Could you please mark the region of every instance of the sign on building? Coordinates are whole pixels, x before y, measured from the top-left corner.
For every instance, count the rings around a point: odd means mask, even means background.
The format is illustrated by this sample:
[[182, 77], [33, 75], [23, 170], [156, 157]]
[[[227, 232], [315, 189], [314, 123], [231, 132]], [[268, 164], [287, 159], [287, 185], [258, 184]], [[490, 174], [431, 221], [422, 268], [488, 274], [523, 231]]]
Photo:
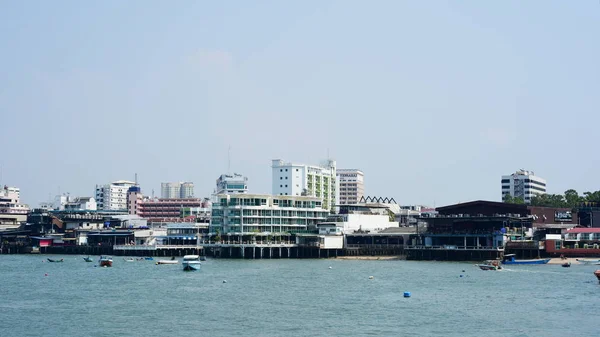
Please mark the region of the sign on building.
[[571, 211], [556, 211], [555, 214], [555, 222], [571, 222], [572, 220], [572, 216]]

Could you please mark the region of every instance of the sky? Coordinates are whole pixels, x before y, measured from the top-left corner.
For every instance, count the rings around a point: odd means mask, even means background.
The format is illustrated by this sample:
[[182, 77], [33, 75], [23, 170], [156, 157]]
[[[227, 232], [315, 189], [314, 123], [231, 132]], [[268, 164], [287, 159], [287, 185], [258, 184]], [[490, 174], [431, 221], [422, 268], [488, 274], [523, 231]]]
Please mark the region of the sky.
[[229, 171], [247, 175], [251, 193], [271, 193], [271, 159], [311, 164], [334, 158], [339, 168], [358, 168], [364, 171], [366, 195], [396, 198], [397, 203], [436, 206], [481, 199], [501, 200], [501, 176], [525, 168], [548, 180], [548, 193], [561, 193], [570, 188], [585, 191], [600, 189], [598, 134], [600, 127], [600, 1], [349, 1], [110, 1], [96, 2], [66, 1], [0, 1], [0, 133], [3, 145], [0, 154], [0, 184], [21, 187], [22, 201], [34, 206], [62, 192], [77, 196], [93, 196], [95, 185], [137, 177], [145, 195], [160, 194], [160, 182], [194, 181], [197, 196], [209, 196], [219, 175]]

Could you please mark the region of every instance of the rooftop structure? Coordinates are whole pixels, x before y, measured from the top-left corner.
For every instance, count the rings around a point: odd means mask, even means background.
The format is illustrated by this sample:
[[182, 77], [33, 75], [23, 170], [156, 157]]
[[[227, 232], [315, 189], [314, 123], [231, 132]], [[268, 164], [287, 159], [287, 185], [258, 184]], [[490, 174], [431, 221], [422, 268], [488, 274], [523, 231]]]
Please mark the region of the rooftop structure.
[[240, 194], [248, 193], [248, 178], [240, 174], [234, 173], [233, 175], [225, 174], [221, 175], [216, 181], [216, 187], [215, 194]]

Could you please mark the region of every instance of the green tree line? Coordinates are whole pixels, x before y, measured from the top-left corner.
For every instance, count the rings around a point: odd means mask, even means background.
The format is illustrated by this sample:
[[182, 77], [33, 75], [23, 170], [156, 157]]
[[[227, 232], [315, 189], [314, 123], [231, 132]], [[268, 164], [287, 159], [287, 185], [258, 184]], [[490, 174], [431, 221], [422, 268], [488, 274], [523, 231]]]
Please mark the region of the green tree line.
[[[595, 202], [600, 203], [600, 191], [590, 192], [586, 192], [581, 195], [574, 189], [570, 189], [561, 194], [543, 194], [532, 197], [530, 205], [533, 206], [549, 207], [564, 208], [574, 208], [579, 207], [580, 204], [586, 202]], [[506, 194], [502, 202], [518, 204], [524, 204], [524, 199], [517, 197], [513, 197]]]

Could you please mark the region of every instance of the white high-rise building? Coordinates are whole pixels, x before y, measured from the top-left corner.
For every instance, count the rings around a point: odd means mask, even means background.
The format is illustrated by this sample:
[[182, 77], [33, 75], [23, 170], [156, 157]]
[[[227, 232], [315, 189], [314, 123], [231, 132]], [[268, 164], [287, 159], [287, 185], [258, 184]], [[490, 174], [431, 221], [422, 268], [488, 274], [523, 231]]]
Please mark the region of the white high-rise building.
[[323, 209], [331, 210], [336, 204], [339, 199], [339, 184], [336, 175], [336, 162], [333, 160], [328, 160], [323, 166], [316, 166], [293, 163], [286, 163], [278, 159], [272, 161], [272, 194], [275, 196], [285, 195], [294, 196], [309, 196], [316, 197], [321, 199]]
[[534, 175], [533, 171], [520, 170], [510, 175], [506, 175], [502, 176], [501, 184], [502, 200], [504, 200], [505, 196], [509, 195], [515, 198], [519, 198], [523, 199], [525, 203], [529, 204], [533, 196], [547, 193], [546, 192], [546, 180], [540, 177]]
[[96, 185], [95, 198], [98, 210], [127, 210], [127, 193], [130, 187], [136, 186], [136, 182], [121, 180], [105, 185]]
[[161, 198], [165, 199], [188, 198], [194, 198], [194, 184], [191, 182], [172, 182], [170, 183], [161, 183]]
[[247, 184], [248, 178], [240, 174], [235, 173], [232, 175], [224, 174], [219, 177], [216, 182], [216, 187], [215, 194], [243, 194], [248, 193], [248, 186]]
[[361, 170], [355, 169], [337, 169], [337, 176], [339, 183], [339, 192], [340, 196], [339, 203], [340, 205], [347, 204], [357, 204], [361, 199], [364, 195], [364, 174]]

